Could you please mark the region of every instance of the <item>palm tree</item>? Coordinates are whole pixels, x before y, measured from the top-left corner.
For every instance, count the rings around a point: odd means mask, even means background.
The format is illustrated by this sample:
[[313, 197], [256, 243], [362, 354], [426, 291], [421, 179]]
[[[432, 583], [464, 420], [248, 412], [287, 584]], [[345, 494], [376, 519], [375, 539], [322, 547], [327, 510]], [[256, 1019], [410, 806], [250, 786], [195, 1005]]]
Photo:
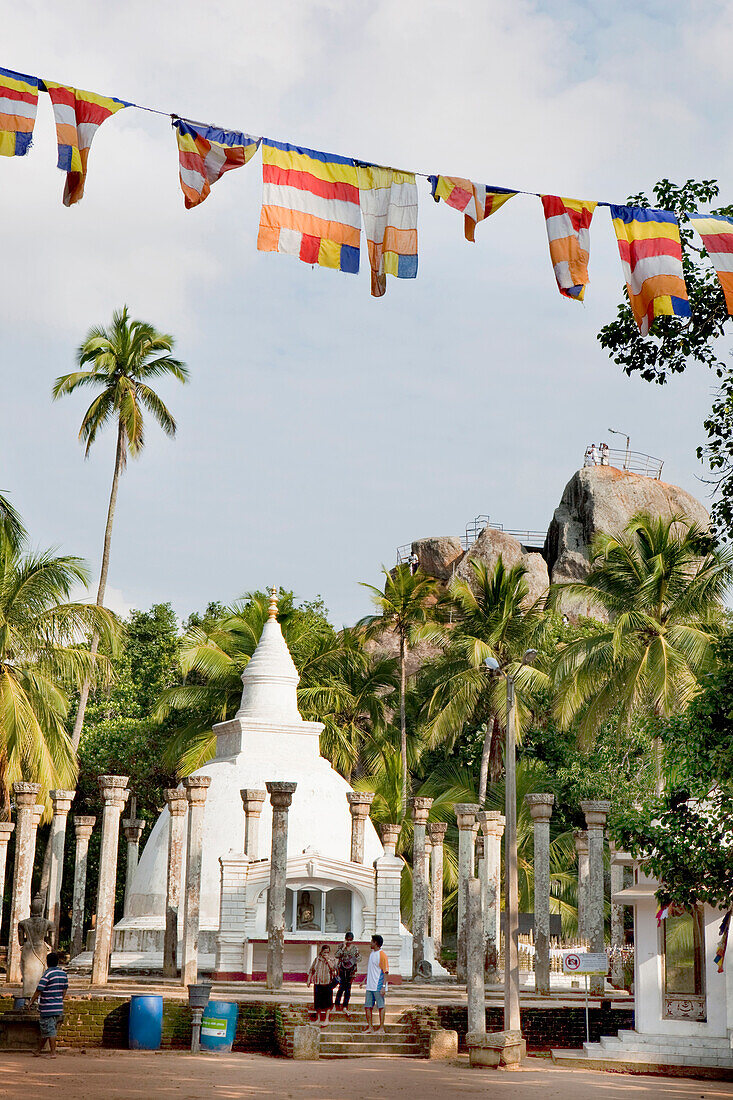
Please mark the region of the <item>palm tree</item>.
[[26, 536], [26, 532], [18, 513], [5, 495], [0, 492], [0, 542], [13, 551], [17, 551], [21, 546]]
[[77, 584], [89, 582], [88, 569], [79, 558], [55, 555], [51, 550], [27, 555], [0, 536], [0, 786], [5, 809], [9, 809], [9, 793], [12, 783], [23, 779], [40, 783], [44, 789], [74, 787], [77, 768], [74, 749], [65, 728], [68, 708], [67, 688], [105, 679], [110, 670], [109, 660], [79, 645], [79, 638], [93, 631], [113, 653], [116, 636], [115, 618], [103, 608], [68, 601], [71, 589]]
[[445, 653], [425, 675], [430, 695], [427, 710], [427, 739], [433, 745], [442, 744], [449, 748], [466, 729], [482, 729], [484, 734], [478, 786], [479, 805], [484, 805], [489, 777], [495, 782], [501, 774], [501, 756], [506, 724], [506, 676], [497, 678], [487, 675], [486, 658], [492, 657], [515, 678], [517, 727], [518, 733], [530, 715], [532, 695], [547, 686], [547, 675], [542, 668], [542, 657], [536, 666], [521, 664], [522, 655], [532, 646], [540, 648], [546, 619], [541, 601], [528, 605], [527, 569], [521, 562], [507, 570], [500, 556], [492, 570], [481, 560], [471, 560], [474, 576], [473, 585], [456, 576], [450, 584], [449, 592], [458, 609], [458, 620]]
[[397, 635], [399, 646], [400, 680], [400, 720], [402, 780], [402, 817], [406, 814], [408, 791], [407, 729], [406, 716], [406, 663], [408, 650], [420, 641], [438, 640], [443, 635], [437, 621], [444, 601], [435, 579], [418, 570], [413, 575], [409, 563], [401, 563], [391, 572], [383, 569], [385, 580], [383, 589], [361, 582], [372, 593], [373, 601], [379, 610], [378, 614], [362, 618], [357, 625], [357, 629], [363, 629], [368, 637], [375, 637], [389, 630]]
[[[557, 603], [565, 592], [590, 601], [610, 620], [593, 634], [570, 641], [560, 651], [554, 667], [557, 716], [564, 727], [578, 720], [581, 746], [588, 747], [602, 724], [615, 712], [621, 725], [635, 716], [664, 720], [682, 712], [699, 688], [700, 677], [714, 666], [714, 644], [723, 624], [723, 601], [733, 576], [733, 550], [716, 546], [709, 533], [683, 516], [655, 517], [639, 512], [619, 535], [598, 534], [593, 544], [590, 571], [585, 581], [556, 586], [551, 590], [551, 601]], [[657, 742], [657, 783], [661, 786], [661, 759]]]
[[[159, 396], [147, 383], [152, 379], [171, 375], [184, 384], [189, 376], [185, 365], [171, 355], [174, 344], [174, 337], [158, 332], [150, 323], [130, 319], [127, 306], [113, 314], [110, 328], [94, 326], [76, 353], [79, 370], [57, 378], [53, 388], [54, 399], [83, 387], [100, 391], [84, 414], [79, 434], [87, 458], [98, 435], [107, 424], [116, 421], [117, 431], [115, 463], [105, 531], [102, 560], [96, 601], [98, 608], [103, 606], [108, 573], [112, 531], [120, 476], [126, 465], [128, 454], [136, 459], [144, 448], [144, 412], [148, 412], [170, 438], [176, 435], [176, 422]], [[86, 681], [82, 686], [72, 737], [73, 748], [78, 750], [90, 685]], [[92, 639], [91, 652], [96, 655], [99, 639], [95, 634]]]

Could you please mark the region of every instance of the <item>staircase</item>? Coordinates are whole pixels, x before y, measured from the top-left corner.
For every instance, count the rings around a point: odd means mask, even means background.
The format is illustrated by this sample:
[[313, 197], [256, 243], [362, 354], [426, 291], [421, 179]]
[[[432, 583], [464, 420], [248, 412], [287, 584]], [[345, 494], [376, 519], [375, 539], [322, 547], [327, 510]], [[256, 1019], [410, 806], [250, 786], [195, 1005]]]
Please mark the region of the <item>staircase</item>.
[[321, 1029], [320, 1052], [321, 1059], [356, 1058], [375, 1057], [382, 1058], [393, 1057], [418, 1058], [424, 1056], [424, 1047], [410, 1023], [401, 1022], [402, 1010], [387, 1010], [385, 1017], [385, 1035], [364, 1032], [365, 1018], [363, 1010], [356, 1006], [348, 1017], [340, 1013], [332, 1014], [329, 1024]]
[[639, 1033], [635, 1031], [621, 1029], [616, 1037], [602, 1037], [599, 1042], [585, 1042], [582, 1050], [552, 1049], [552, 1058], [556, 1064], [580, 1068], [610, 1070], [644, 1073], [661, 1073], [674, 1076], [697, 1076], [732, 1080], [733, 1076], [733, 1052], [728, 1038], [681, 1035]]

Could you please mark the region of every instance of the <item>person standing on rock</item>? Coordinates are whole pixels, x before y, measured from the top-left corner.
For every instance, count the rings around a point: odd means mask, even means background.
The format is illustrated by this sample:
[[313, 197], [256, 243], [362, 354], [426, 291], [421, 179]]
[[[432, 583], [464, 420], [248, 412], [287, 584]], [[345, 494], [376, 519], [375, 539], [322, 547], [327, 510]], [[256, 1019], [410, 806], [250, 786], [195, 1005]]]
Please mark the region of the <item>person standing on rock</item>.
[[349, 931], [345, 935], [344, 943], [337, 949], [336, 956], [338, 968], [338, 977], [339, 983], [335, 1001], [335, 1011], [341, 1011], [341, 1004], [343, 996], [343, 1011], [347, 1013], [351, 992], [351, 988], [357, 969], [360, 953], [354, 942], [353, 933]]
[[330, 944], [324, 944], [310, 968], [307, 978], [307, 985], [314, 984], [314, 1008], [317, 1020], [322, 1028], [328, 1023], [333, 1004], [333, 987], [336, 971], [336, 967], [330, 955]]
[[419, 566], [419, 558], [416, 552], [414, 550], [410, 555], [409, 562], [411, 576], [417, 573]]
[[593, 443], [587, 446], [584, 457], [584, 466], [587, 467], [594, 465], [593, 454]]
[[604, 442], [605, 443], [600, 444], [599, 451], [600, 449], [600, 464], [603, 466], [609, 466], [609, 449], [608, 444]]
[[[383, 937], [378, 934], [371, 937], [371, 950], [367, 966], [365, 1002], [366, 1026], [364, 1030], [368, 1032], [375, 1031], [379, 1034], [385, 1034], [384, 1020], [385, 1016], [385, 997], [387, 992], [389, 968], [387, 956], [383, 949]], [[379, 1028], [373, 1029], [373, 1012], [376, 1007], [379, 1017]]]

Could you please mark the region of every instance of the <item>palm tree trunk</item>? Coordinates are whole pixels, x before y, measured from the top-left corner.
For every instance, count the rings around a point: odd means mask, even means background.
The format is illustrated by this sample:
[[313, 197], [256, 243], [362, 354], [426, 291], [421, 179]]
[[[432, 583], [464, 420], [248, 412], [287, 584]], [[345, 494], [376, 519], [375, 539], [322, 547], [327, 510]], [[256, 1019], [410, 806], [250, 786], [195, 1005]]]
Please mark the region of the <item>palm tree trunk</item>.
[[402, 817], [406, 817], [407, 805], [407, 744], [406, 721], [406, 706], [405, 702], [406, 692], [406, 646], [404, 634], [400, 634], [400, 718], [402, 785], [401, 799]]
[[488, 775], [489, 759], [493, 734], [493, 720], [488, 720], [485, 725], [485, 729], [480, 766], [479, 778], [478, 801], [481, 808], [485, 804], [488, 780]]
[[[115, 467], [110, 496], [104, 541], [102, 561], [96, 603], [99, 608], [103, 605], [108, 573], [112, 530], [116, 506], [119, 479], [125, 460], [125, 441], [123, 425], [120, 420], [118, 428]], [[79, 704], [72, 734], [72, 743], [74, 750], [78, 751], [91, 682], [87, 679], [82, 686]], [[92, 657], [96, 656], [100, 637], [95, 633], [92, 638], [90, 650]]]

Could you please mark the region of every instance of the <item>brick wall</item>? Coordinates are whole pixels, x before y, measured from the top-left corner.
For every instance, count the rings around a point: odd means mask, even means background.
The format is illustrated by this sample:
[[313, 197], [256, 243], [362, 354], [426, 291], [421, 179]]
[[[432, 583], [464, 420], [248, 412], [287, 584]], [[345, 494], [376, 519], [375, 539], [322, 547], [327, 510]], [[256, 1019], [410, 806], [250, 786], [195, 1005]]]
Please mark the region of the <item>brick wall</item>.
[[[529, 1050], [547, 1050], [553, 1047], [577, 1049], [586, 1041], [585, 1008], [581, 1005], [576, 1008], [523, 1009], [521, 1013], [522, 1029]], [[620, 1029], [634, 1029], [634, 1008], [613, 1008], [605, 1003], [603, 1008], [589, 1008], [590, 1041], [597, 1042], [602, 1035], [615, 1037]], [[440, 1005], [437, 1011], [441, 1027], [458, 1031], [460, 1049], [465, 1049], [465, 1036], [467, 1029], [467, 1008]], [[487, 1030], [496, 1031], [503, 1029], [503, 1009], [490, 1007], [486, 1009]]]

